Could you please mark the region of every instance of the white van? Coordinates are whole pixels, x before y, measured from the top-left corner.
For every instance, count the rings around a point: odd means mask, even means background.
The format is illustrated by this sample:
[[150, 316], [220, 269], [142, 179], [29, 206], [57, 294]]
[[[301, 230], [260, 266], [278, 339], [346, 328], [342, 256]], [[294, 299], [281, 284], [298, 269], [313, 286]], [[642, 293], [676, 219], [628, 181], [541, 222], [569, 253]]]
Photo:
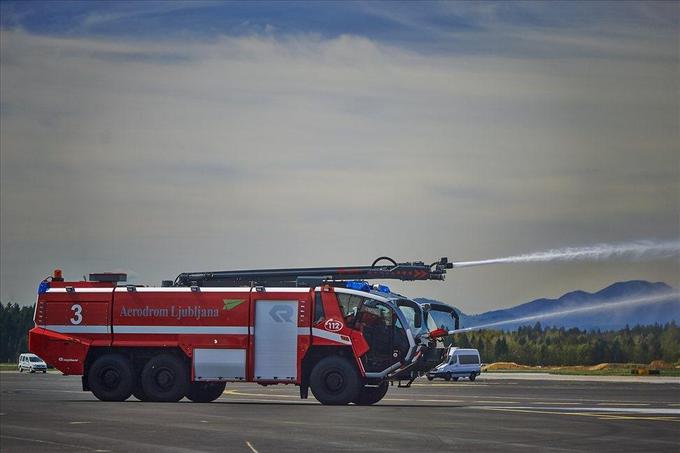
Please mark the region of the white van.
[[47, 365], [41, 358], [34, 354], [30, 353], [24, 353], [19, 356], [18, 368], [19, 372], [23, 372], [25, 370], [34, 373], [37, 371], [41, 371], [46, 374], [47, 369]]
[[449, 382], [452, 378], [455, 381], [462, 377], [467, 377], [470, 381], [474, 381], [481, 372], [481, 363], [479, 353], [477, 349], [463, 349], [456, 347], [450, 347], [446, 355], [446, 360], [426, 374], [429, 381], [435, 378], [442, 378]]

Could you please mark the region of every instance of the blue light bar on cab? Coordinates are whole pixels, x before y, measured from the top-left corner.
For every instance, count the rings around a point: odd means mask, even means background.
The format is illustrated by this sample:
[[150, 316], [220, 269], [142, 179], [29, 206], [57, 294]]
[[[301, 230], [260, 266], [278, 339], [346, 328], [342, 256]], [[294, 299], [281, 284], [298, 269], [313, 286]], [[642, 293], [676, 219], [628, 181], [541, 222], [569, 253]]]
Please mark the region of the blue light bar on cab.
[[383, 293], [389, 293], [391, 292], [389, 287], [385, 285], [379, 284], [377, 284], [372, 287], [376, 290]]
[[367, 282], [363, 281], [350, 281], [346, 282], [346, 284], [347, 289], [352, 289], [360, 291], [369, 292], [371, 289], [371, 287]]

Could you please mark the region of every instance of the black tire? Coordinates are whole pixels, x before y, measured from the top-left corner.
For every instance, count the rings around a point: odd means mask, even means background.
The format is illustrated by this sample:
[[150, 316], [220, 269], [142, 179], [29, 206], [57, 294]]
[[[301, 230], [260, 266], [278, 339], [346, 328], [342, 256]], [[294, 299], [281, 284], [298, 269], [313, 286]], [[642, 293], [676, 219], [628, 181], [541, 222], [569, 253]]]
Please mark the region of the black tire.
[[428, 381], [432, 381], [434, 380], [434, 376], [428, 375], [427, 377]]
[[362, 386], [355, 366], [346, 359], [336, 356], [331, 356], [323, 359], [318, 362], [313, 369], [310, 376], [310, 387], [315, 398], [324, 405], [345, 405], [357, 399]]
[[353, 400], [354, 403], [358, 405], [371, 405], [376, 403], [380, 401], [386, 394], [389, 388], [388, 381], [383, 381], [379, 386], [375, 387], [371, 387], [365, 386], [360, 389], [359, 395], [357, 399]]
[[453, 377], [453, 379], [452, 377], [453, 381], [458, 381], [459, 379], [459, 377]]
[[450, 381], [451, 379], [451, 373], [446, 373], [444, 376], [445, 381]]
[[30, 369], [30, 373], [32, 374], [36, 372], [35, 371], [34, 369]]
[[219, 398], [225, 390], [226, 384], [225, 382], [194, 382], [189, 385], [186, 396], [190, 400], [197, 403], [206, 403], [211, 402]]
[[23, 368], [19, 367], [19, 372], [22, 373], [23, 373]]
[[187, 368], [181, 359], [171, 354], [161, 354], [149, 360], [144, 367], [141, 374], [141, 381], [142, 389], [148, 401], [161, 402], [176, 402], [182, 399], [186, 393], [189, 382]]
[[471, 373], [469, 377], [470, 382], [471, 381], [475, 381], [476, 377], [476, 374], [475, 373]]
[[42, 372], [43, 374], [47, 374], [45, 373], [48, 371], [44, 370]]
[[134, 374], [129, 360], [124, 356], [117, 354], [108, 354], [97, 358], [89, 369], [87, 378], [89, 387], [94, 395], [100, 400], [105, 401], [123, 401], [130, 397], [135, 383]]

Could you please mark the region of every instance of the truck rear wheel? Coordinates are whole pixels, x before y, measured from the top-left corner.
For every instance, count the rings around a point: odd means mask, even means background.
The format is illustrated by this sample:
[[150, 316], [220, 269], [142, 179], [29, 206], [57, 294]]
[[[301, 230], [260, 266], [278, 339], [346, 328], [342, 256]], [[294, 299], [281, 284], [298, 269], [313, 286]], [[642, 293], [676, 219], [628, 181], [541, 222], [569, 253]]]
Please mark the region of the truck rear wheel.
[[190, 400], [197, 403], [204, 403], [211, 402], [219, 398], [225, 390], [226, 384], [225, 382], [194, 382], [189, 385], [186, 397]]
[[344, 405], [350, 403], [358, 398], [361, 385], [359, 376], [354, 365], [347, 360], [337, 356], [331, 356], [323, 359], [318, 362], [313, 369], [310, 376], [310, 387], [315, 398], [324, 405]]
[[141, 379], [142, 389], [148, 401], [163, 402], [176, 402], [182, 399], [186, 393], [188, 382], [188, 375], [187, 370], [183, 362], [176, 356], [169, 354], [162, 354], [149, 360], [144, 367], [141, 374]]
[[118, 354], [108, 354], [100, 357], [93, 363], [88, 372], [88, 385], [92, 392], [99, 400], [106, 401], [123, 401], [131, 396], [135, 380], [131, 364], [127, 358]]
[[358, 405], [371, 405], [376, 403], [380, 401], [386, 394], [388, 390], [389, 386], [387, 381], [383, 381], [379, 386], [375, 387], [363, 386], [360, 391], [358, 396], [353, 402]]
[[470, 382], [471, 381], [475, 381], [476, 377], [476, 374], [475, 373], [471, 373], [469, 377]]

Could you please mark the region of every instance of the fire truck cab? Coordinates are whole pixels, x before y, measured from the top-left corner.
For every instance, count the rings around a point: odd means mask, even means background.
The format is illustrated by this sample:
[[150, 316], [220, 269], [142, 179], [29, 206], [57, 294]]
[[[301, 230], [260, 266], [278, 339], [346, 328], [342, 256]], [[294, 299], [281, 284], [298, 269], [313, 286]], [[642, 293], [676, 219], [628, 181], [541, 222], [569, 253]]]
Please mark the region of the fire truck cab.
[[[364, 281], [329, 280], [327, 274], [321, 279], [309, 279], [310, 286], [300, 286], [299, 270], [294, 270], [296, 286], [270, 286], [251, 280], [247, 286], [219, 286], [224, 283], [238, 283], [218, 273], [182, 274], [174, 281], [159, 287], [124, 285], [122, 274], [91, 274], [89, 281], [63, 281], [60, 270], [40, 284], [35, 314], [35, 328], [29, 332], [29, 349], [65, 374], [82, 375], [83, 389], [91, 391], [101, 400], [122, 401], [133, 395], [141, 401], [178, 401], [184, 397], [196, 402], [211, 402], [221, 395], [227, 382], [254, 382], [262, 385], [291, 384], [299, 386], [301, 398], [307, 398], [309, 388], [322, 404], [375, 404], [386, 394], [390, 381], [407, 382], [406, 386], [442, 361], [445, 349], [443, 343], [432, 332], [458, 328], [457, 316], [452, 307], [417, 303], [380, 285], [371, 285]], [[258, 271], [259, 281], [283, 284], [290, 282], [265, 277]], [[395, 264], [387, 269], [392, 272], [409, 267]], [[351, 269], [369, 269], [374, 273], [381, 266]]]

